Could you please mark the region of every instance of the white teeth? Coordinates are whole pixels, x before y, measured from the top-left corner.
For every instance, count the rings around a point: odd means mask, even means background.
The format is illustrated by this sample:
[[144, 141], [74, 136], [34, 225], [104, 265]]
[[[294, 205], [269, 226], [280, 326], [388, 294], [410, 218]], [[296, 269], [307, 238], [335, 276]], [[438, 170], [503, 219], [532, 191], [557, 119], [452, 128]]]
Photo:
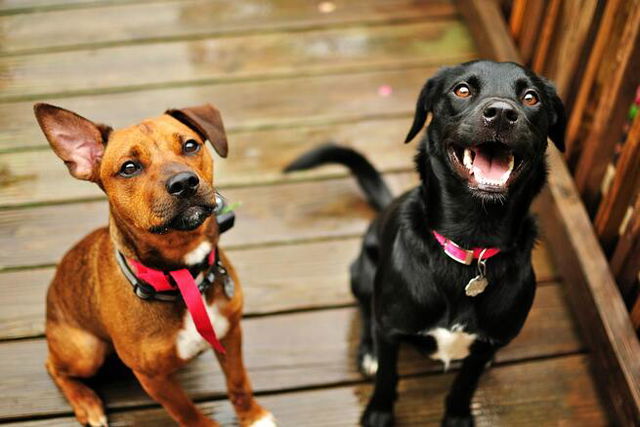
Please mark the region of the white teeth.
[[467, 149], [464, 150], [463, 162], [469, 171], [473, 171], [473, 161], [471, 153], [471, 150], [467, 148]]

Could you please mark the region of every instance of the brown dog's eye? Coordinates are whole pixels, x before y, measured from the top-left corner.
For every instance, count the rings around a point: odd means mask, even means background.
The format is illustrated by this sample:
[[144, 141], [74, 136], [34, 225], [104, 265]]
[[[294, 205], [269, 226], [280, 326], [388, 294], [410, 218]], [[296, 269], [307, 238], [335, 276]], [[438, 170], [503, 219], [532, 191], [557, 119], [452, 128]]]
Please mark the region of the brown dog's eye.
[[124, 177], [131, 177], [136, 175], [140, 172], [142, 168], [140, 164], [132, 161], [128, 161], [122, 164], [119, 174], [120, 175]]
[[192, 154], [198, 152], [200, 149], [200, 144], [196, 141], [192, 139], [188, 139], [190, 140], [185, 141], [182, 148], [184, 153], [187, 154]]
[[466, 98], [470, 96], [471, 95], [471, 91], [468, 85], [463, 83], [461, 83], [454, 88], [454, 94], [457, 96], [461, 98]]
[[535, 92], [531, 91], [527, 91], [522, 98], [522, 102], [526, 105], [531, 106], [536, 105], [539, 101], [539, 100]]

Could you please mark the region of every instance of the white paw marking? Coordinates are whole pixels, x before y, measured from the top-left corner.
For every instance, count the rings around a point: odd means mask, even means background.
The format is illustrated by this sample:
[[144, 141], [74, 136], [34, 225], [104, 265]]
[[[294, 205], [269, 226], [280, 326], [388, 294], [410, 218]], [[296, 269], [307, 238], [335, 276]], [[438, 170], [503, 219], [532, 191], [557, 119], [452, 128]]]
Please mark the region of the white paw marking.
[[200, 264], [211, 251], [212, 247], [211, 242], [205, 240], [198, 245], [195, 249], [188, 253], [184, 256], [184, 260], [185, 264], [190, 265]]
[[425, 334], [433, 337], [437, 343], [437, 351], [430, 356], [433, 359], [439, 359], [445, 364], [445, 371], [449, 366], [451, 361], [456, 360], [463, 359], [469, 355], [469, 348], [476, 338], [476, 334], [471, 334], [464, 332], [463, 326], [459, 324], [454, 324], [450, 330], [440, 327], [429, 330]]
[[250, 426], [251, 427], [277, 427], [277, 424], [272, 414], [268, 413], [261, 418], [253, 422]]
[[361, 367], [364, 373], [369, 376], [373, 376], [376, 375], [378, 368], [378, 359], [368, 353], [364, 355], [362, 360]]
[[89, 419], [88, 422], [91, 427], [108, 427], [108, 424], [107, 419], [105, 415], [102, 415], [97, 421]]
[[[176, 346], [177, 353], [180, 358], [184, 360], [190, 360], [201, 352], [210, 347], [210, 345], [198, 332], [189, 311], [185, 311], [183, 323], [183, 328], [179, 330], [177, 335]], [[222, 339], [228, 331], [229, 327], [229, 321], [220, 312], [214, 301], [211, 305], [206, 305], [207, 312], [213, 326], [215, 332], [218, 339]]]

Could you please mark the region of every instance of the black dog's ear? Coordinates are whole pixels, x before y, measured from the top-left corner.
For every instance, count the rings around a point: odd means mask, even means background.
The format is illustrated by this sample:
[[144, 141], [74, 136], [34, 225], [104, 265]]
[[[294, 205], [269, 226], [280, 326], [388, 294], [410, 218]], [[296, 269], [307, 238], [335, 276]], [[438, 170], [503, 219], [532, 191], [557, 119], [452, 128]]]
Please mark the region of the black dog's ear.
[[416, 106], [413, 123], [411, 128], [405, 139], [405, 143], [412, 141], [415, 136], [421, 131], [425, 124], [428, 113], [432, 111], [434, 97], [442, 79], [442, 75], [448, 70], [444, 68], [428, 80], [423, 87], [419, 95]]
[[542, 80], [547, 98], [551, 101], [550, 118], [550, 123], [548, 131], [548, 136], [562, 153], [565, 149], [565, 133], [567, 122], [567, 117], [563, 102], [558, 95], [554, 85], [549, 81], [543, 78]]

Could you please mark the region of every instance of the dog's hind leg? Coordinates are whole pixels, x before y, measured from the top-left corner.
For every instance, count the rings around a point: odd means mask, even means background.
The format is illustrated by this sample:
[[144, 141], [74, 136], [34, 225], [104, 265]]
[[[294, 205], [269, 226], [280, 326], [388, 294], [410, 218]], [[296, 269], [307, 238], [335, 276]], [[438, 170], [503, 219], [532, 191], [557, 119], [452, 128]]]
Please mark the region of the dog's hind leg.
[[92, 377], [103, 363], [106, 355], [110, 349], [110, 345], [88, 332], [76, 327], [48, 320], [46, 329], [49, 351], [46, 367], [51, 377], [66, 397], [73, 409], [77, 419], [82, 425], [99, 426], [108, 426], [102, 402], [95, 392], [78, 379]]
[[350, 270], [351, 276], [351, 289], [358, 302], [361, 320], [361, 331], [360, 340], [358, 348], [358, 368], [362, 374], [368, 377], [373, 377], [376, 373], [378, 365], [374, 340], [372, 330], [372, 310], [371, 303], [373, 291], [373, 281], [375, 273], [375, 264], [368, 253], [365, 246], [359, 256], [353, 263]]
[[442, 424], [444, 426], [473, 426], [474, 423], [470, 408], [472, 399], [478, 384], [479, 379], [486, 367], [491, 361], [495, 354], [497, 348], [484, 342], [477, 341], [470, 347], [470, 353], [464, 360], [461, 368], [457, 375], [447, 396], [445, 403], [446, 412]]

